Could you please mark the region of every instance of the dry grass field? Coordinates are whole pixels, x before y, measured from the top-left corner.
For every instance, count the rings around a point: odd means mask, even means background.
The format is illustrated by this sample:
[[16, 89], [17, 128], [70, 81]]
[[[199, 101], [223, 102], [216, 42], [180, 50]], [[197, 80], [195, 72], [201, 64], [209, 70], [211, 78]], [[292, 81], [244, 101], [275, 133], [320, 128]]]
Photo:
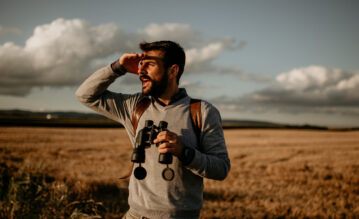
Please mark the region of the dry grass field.
[[[200, 218], [359, 218], [359, 131], [349, 131], [345, 132], [333, 131], [246, 129], [238, 130], [224, 130], [232, 167], [230, 173], [226, 180], [222, 181], [205, 180], [204, 206]], [[59, 181], [72, 185], [77, 191], [81, 191], [96, 201], [103, 203], [107, 210], [106, 217], [111, 218], [117, 218], [126, 211], [127, 205], [126, 201], [128, 193], [127, 189], [128, 181], [117, 179], [130, 168], [129, 156], [132, 152], [127, 135], [123, 129], [61, 128], [0, 127], [0, 163], [5, 163], [10, 168], [36, 168]]]

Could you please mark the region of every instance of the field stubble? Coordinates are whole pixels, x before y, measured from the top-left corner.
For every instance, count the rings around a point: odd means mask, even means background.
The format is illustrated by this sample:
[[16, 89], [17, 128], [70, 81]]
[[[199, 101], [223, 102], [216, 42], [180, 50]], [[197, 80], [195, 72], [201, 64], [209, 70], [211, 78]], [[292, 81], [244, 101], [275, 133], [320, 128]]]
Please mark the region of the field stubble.
[[[232, 218], [325, 217], [359, 217], [359, 131], [344, 132], [299, 130], [278, 130], [242, 129], [240, 130], [225, 130], [225, 136], [232, 166], [229, 176], [223, 181], [205, 180], [205, 189], [203, 209], [201, 213], [201, 218]], [[132, 151], [125, 129], [61, 128], [0, 127], [0, 162], [6, 162], [7, 166], [37, 168], [40, 164], [43, 171], [59, 180], [71, 183], [79, 190], [86, 192], [91, 190], [92, 196], [96, 201], [102, 201], [107, 209], [109, 218], [117, 214], [121, 214], [126, 210], [128, 180], [120, 180], [119, 177], [126, 173], [131, 165], [129, 158]]]

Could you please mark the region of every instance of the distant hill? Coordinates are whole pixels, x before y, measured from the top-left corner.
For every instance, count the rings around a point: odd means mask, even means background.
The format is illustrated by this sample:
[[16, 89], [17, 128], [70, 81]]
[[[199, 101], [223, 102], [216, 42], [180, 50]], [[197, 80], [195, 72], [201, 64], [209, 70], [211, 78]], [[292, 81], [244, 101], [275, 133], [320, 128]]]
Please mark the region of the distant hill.
[[[0, 126], [34, 126], [57, 127], [86, 127], [109, 128], [120, 128], [124, 126], [101, 115], [93, 113], [65, 112], [36, 112], [20, 110], [0, 110]], [[359, 130], [359, 128], [334, 128], [321, 126], [307, 125], [292, 125], [275, 123], [262, 121], [248, 120], [223, 120], [222, 122], [223, 128], [227, 129], [250, 128], [261, 128], [284, 129], [312, 129], [329, 130]]]
[[296, 129], [320, 129], [325, 130], [329, 128], [327, 127], [322, 126], [306, 125], [292, 125], [276, 123], [262, 121], [246, 120], [223, 120], [222, 123], [223, 128], [228, 129], [249, 128], [262, 128], [283, 129], [291, 129], [289, 128]]
[[222, 123], [224, 126], [228, 127], [235, 126], [233, 127], [242, 126], [263, 126], [274, 127], [279, 125], [281, 124], [275, 123], [262, 121], [246, 120], [223, 120]]
[[119, 127], [123, 127], [122, 125], [116, 122], [98, 114], [92, 113], [66, 112], [37, 112], [18, 110], [0, 110], [0, 125], [5, 126], [35, 126], [74, 127], [101, 127], [108, 128]]

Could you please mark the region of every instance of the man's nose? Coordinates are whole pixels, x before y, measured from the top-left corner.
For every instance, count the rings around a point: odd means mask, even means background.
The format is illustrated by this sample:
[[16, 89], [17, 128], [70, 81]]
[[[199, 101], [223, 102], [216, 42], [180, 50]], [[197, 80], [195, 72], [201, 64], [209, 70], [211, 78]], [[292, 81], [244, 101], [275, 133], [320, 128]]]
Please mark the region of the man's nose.
[[144, 72], [143, 65], [141, 64], [139, 64], [138, 69], [138, 73], [137, 71], [138, 75], [144, 74], [142, 73]]

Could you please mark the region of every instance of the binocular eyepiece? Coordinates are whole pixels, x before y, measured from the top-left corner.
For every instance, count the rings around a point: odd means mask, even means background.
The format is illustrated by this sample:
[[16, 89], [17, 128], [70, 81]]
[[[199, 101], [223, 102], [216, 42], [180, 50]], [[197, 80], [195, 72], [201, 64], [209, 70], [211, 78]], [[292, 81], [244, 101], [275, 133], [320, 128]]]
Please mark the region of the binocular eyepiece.
[[[146, 170], [142, 166], [141, 168], [141, 163], [145, 163], [145, 149], [150, 147], [153, 143], [159, 133], [163, 131], [167, 130], [168, 123], [164, 121], [160, 121], [159, 126], [155, 126], [152, 120], [145, 120], [145, 127], [141, 130], [139, 132], [137, 136], [135, 146], [131, 157], [131, 161], [135, 163], [139, 163], [139, 166], [135, 169], [134, 174], [137, 179], [141, 180], [145, 178], [147, 174]], [[172, 154], [168, 153], [160, 153], [159, 155], [158, 162], [162, 164], [166, 164], [167, 168], [166, 167], [162, 173], [163, 178], [169, 181], [173, 179], [174, 175], [174, 171], [168, 167], [172, 162]], [[157, 147], [163, 142], [156, 144]]]

